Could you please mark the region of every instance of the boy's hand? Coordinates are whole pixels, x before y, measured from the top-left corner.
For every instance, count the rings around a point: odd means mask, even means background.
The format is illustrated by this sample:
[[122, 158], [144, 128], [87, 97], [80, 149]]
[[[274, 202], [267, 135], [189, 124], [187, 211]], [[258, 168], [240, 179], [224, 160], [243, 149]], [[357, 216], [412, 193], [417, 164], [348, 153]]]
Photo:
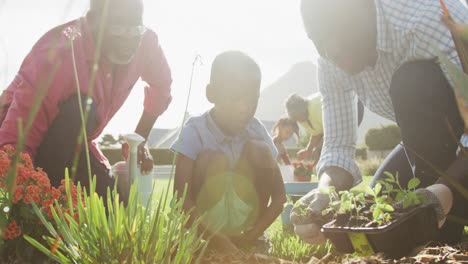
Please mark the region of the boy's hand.
[[[138, 163], [140, 166], [141, 173], [144, 175], [147, 175], [152, 171], [154, 162], [153, 163], [153, 158], [149, 150], [143, 141], [138, 147], [137, 155], [138, 157]], [[124, 160], [128, 160], [129, 156], [129, 146], [126, 142], [122, 144], [121, 153]]]
[[317, 189], [315, 189], [297, 201], [291, 212], [290, 218], [296, 234], [301, 237], [301, 239], [310, 244], [317, 244], [325, 242], [325, 238], [321, 232], [322, 225], [329, 221], [326, 217], [322, 215], [322, 211], [328, 207], [329, 203], [329, 198], [327, 194], [323, 194]]

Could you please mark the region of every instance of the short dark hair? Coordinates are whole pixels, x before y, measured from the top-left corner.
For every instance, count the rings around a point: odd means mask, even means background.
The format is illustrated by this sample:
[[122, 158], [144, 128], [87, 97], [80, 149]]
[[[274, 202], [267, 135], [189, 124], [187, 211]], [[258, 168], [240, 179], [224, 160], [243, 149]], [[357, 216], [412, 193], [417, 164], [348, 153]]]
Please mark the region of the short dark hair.
[[234, 81], [237, 77], [245, 80], [261, 80], [261, 71], [258, 65], [251, 57], [244, 53], [240, 51], [227, 51], [217, 55], [212, 64], [211, 70], [210, 81], [210, 85], [215, 86], [223, 86], [224, 83]]
[[293, 93], [286, 100], [285, 104], [286, 110], [288, 114], [290, 117], [296, 115], [294, 114], [298, 114], [307, 113], [308, 109], [308, 104], [306, 99], [301, 96], [297, 94]]

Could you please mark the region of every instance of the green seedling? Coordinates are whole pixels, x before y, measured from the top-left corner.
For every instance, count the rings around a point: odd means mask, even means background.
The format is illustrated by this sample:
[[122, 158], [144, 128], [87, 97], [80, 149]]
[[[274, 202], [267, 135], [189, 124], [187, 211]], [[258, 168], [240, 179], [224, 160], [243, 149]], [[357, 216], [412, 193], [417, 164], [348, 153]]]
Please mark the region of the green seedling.
[[381, 183], [377, 183], [374, 188], [368, 186], [366, 189], [366, 193], [373, 199], [373, 203], [370, 209], [372, 211], [373, 219], [380, 225], [385, 224], [390, 222], [391, 218], [390, 213], [394, 211], [394, 209], [392, 205], [388, 203], [390, 198], [385, 194], [381, 194], [383, 188]]
[[420, 185], [421, 181], [417, 178], [412, 178], [407, 184], [406, 188], [402, 187], [398, 176], [398, 172], [395, 176], [388, 172], [384, 172], [387, 177], [386, 180], [379, 182], [385, 186], [385, 191], [383, 192], [391, 197], [392, 193], [395, 197], [393, 204], [402, 204], [403, 210], [408, 208], [417, 206], [424, 203], [424, 198], [414, 192], [416, 188]]

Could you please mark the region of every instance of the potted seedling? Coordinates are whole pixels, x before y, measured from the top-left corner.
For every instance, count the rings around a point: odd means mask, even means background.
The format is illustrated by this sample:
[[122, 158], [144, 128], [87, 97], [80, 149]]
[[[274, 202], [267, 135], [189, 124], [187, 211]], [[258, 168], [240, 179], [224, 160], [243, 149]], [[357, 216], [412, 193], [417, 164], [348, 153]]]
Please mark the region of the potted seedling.
[[298, 182], [310, 182], [311, 180], [312, 175], [313, 171], [313, 164], [309, 163], [298, 162], [294, 162], [293, 164], [294, 168], [294, 180]]
[[381, 252], [388, 257], [398, 259], [408, 254], [417, 247], [425, 244], [435, 238], [437, 234], [437, 221], [435, 212], [431, 207], [424, 205], [424, 199], [413, 191], [421, 182], [416, 178], [411, 179], [405, 189], [401, 186], [397, 176], [387, 174], [388, 179], [375, 185], [374, 188], [367, 188], [366, 193], [355, 193], [348, 191], [342, 191], [337, 194], [333, 188], [321, 191], [330, 196], [330, 206], [321, 213], [332, 218], [330, 222], [324, 225], [322, 231], [327, 238], [331, 240], [338, 250], [343, 253], [351, 253], [356, 252], [361, 255], [370, 255]]

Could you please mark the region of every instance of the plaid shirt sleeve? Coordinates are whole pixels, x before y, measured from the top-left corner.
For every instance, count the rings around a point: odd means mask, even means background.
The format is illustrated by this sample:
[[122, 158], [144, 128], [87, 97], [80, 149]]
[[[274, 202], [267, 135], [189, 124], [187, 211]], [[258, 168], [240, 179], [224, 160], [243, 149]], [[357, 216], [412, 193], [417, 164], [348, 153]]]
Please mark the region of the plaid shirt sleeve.
[[324, 134], [324, 140], [322, 152], [320, 160], [318, 164], [318, 174], [319, 176], [330, 167], [341, 167], [352, 175], [354, 185], [359, 184], [362, 180], [361, 174], [354, 160], [355, 151], [355, 147], [357, 139], [357, 109], [356, 96], [353, 90], [346, 86], [347, 76], [343, 72], [338, 70], [335, 66], [323, 59], [319, 59], [319, 71], [318, 76], [320, 91], [322, 94], [322, 98]]

